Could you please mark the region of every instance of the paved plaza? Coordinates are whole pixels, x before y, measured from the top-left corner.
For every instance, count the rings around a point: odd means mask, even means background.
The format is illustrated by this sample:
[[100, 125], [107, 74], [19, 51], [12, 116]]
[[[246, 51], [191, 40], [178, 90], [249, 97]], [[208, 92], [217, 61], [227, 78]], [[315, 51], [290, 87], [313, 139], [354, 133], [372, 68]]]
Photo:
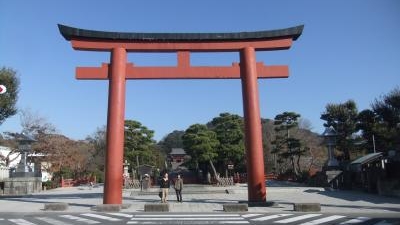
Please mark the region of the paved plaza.
[[[272, 182], [267, 188], [267, 201], [276, 202], [275, 206], [271, 207], [249, 207], [249, 212], [281, 213], [293, 212], [293, 203], [321, 203], [321, 213], [375, 213], [379, 214], [386, 213], [400, 213], [400, 198], [381, 196], [361, 192], [351, 191], [329, 190], [317, 187], [301, 187]], [[98, 185], [92, 188], [85, 186], [54, 189], [37, 193], [27, 196], [18, 196], [12, 197], [0, 196], [0, 212], [43, 212], [45, 203], [56, 203], [63, 202], [69, 205], [67, 212], [91, 212], [92, 207], [102, 204], [103, 198], [103, 185]], [[201, 213], [222, 212], [224, 203], [237, 203], [247, 200], [247, 188], [245, 184], [226, 187], [221, 187], [197, 185], [186, 185], [183, 194], [183, 203], [177, 203], [175, 193], [171, 187], [169, 196], [170, 212], [192, 212]], [[154, 188], [142, 192], [136, 189], [123, 190], [123, 204], [127, 204], [131, 206], [120, 211], [122, 212], [143, 212], [145, 203], [156, 203], [161, 201], [158, 195], [158, 188]]]

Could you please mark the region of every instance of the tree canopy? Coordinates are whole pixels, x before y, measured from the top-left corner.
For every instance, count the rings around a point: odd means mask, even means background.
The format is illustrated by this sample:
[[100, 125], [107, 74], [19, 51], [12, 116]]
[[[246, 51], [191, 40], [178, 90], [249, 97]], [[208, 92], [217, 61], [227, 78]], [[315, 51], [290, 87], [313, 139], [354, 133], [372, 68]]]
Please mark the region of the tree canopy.
[[211, 130], [215, 132], [219, 143], [217, 147], [217, 158], [219, 165], [225, 168], [228, 163], [232, 163], [238, 167], [244, 167], [244, 161], [243, 159], [244, 155], [244, 137], [243, 126], [244, 128], [243, 120], [240, 116], [227, 113], [222, 113], [217, 117], [213, 118], [211, 122], [208, 124]]
[[325, 111], [321, 115], [321, 119], [327, 121], [323, 124], [326, 128], [331, 126], [335, 129], [338, 134], [337, 139], [337, 146], [336, 148], [342, 155], [338, 158], [346, 161], [350, 161], [350, 153], [355, 150], [354, 143], [353, 134], [357, 131], [356, 128], [358, 114], [358, 110], [356, 104], [353, 100], [349, 100], [344, 103], [336, 104], [327, 104]]
[[183, 146], [182, 137], [185, 132], [184, 131], [174, 130], [174, 131], [165, 136], [158, 144], [158, 145], [165, 154], [169, 154], [172, 148], [183, 148]]
[[155, 146], [155, 142], [153, 139], [154, 131], [149, 129], [145, 126], [143, 126], [140, 122], [133, 120], [125, 120], [125, 132], [124, 153], [124, 158], [132, 165], [137, 165], [138, 162], [141, 165], [146, 164], [154, 166], [161, 167], [163, 163], [163, 158], [158, 150], [156, 152]]
[[367, 142], [365, 147], [372, 153], [374, 142], [377, 151], [385, 152], [389, 150], [400, 149], [400, 90], [398, 87], [385, 95], [376, 99], [371, 105], [372, 109], [367, 109], [360, 112], [358, 116], [358, 127], [362, 132], [362, 136]]
[[16, 104], [18, 99], [19, 86], [20, 82], [18, 77], [16, 71], [10, 68], [1, 67], [0, 72], [0, 85], [4, 85], [7, 89], [6, 93], [0, 94], [0, 125], [9, 117], [15, 115], [17, 112]]
[[[275, 140], [272, 142], [274, 147], [272, 153], [278, 156], [277, 162], [277, 166], [276, 170], [281, 173], [286, 172], [291, 172], [296, 178], [301, 174], [300, 157], [305, 154], [308, 148], [302, 143], [300, 139], [296, 138], [292, 133], [291, 135], [291, 130], [298, 130], [298, 121], [301, 115], [294, 112], [283, 112], [283, 113], [276, 115], [274, 122], [276, 134], [275, 136]], [[291, 168], [292, 169], [288, 169], [287, 162], [288, 160]]]
[[207, 125], [199, 124], [194, 124], [189, 127], [185, 132], [185, 133], [182, 137], [184, 147], [187, 153], [191, 156], [191, 160], [195, 163], [198, 169], [198, 163], [202, 163], [209, 162], [215, 174], [216, 174], [214, 166], [212, 162], [218, 155], [216, 151], [217, 147], [219, 144], [216, 133], [213, 131], [208, 129]]

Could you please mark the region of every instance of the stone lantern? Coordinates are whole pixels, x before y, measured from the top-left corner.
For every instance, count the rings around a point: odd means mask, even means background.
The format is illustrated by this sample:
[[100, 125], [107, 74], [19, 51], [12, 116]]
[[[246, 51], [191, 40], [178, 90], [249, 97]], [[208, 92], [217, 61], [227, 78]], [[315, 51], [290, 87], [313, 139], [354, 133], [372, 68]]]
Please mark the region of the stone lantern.
[[336, 145], [336, 138], [338, 135], [338, 134], [333, 127], [327, 127], [323, 133], [322, 134], [323, 138], [324, 137], [328, 150], [328, 162], [327, 164], [328, 168], [335, 168], [339, 166], [339, 164], [337, 160], [334, 155], [334, 149]]
[[19, 147], [19, 151], [21, 155], [21, 159], [19, 163], [16, 168], [15, 172], [12, 177], [26, 177], [33, 176], [32, 169], [28, 166], [27, 161], [27, 154], [32, 151], [31, 150], [31, 144], [37, 141], [32, 137], [23, 133], [19, 135], [18, 134], [17, 140]]
[[41, 176], [35, 176], [35, 174], [32, 170], [27, 163], [27, 154], [31, 152], [31, 144], [37, 141], [30, 136], [23, 133], [16, 136], [16, 140], [18, 143], [19, 148], [18, 149], [21, 155], [21, 159], [15, 170], [15, 171], [10, 172], [10, 177], [4, 180], [4, 195], [25, 195], [42, 191], [42, 180]]

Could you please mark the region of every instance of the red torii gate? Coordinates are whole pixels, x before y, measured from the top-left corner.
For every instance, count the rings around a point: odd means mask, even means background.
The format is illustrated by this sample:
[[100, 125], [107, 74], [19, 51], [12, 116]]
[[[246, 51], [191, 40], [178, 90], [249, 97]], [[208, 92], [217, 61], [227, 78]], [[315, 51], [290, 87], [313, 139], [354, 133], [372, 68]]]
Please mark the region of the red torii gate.
[[[288, 66], [266, 66], [262, 63], [256, 63], [255, 52], [287, 49], [291, 47], [293, 41], [301, 35], [304, 25], [283, 29], [266, 31], [231, 33], [132, 33], [110, 32], [87, 30], [70, 27], [58, 24], [59, 30], [63, 37], [70, 42], [75, 50], [94, 51], [106, 51], [111, 52], [111, 59], [109, 64], [103, 63], [101, 67], [76, 67], [76, 79], [109, 79], [109, 91], [107, 129], [107, 143], [105, 181], [103, 204], [122, 204], [122, 175], [123, 161], [125, 106], [125, 89], [126, 79], [242, 79], [242, 90], [245, 126], [245, 143], [247, 162], [248, 188], [248, 202], [266, 202], [266, 190], [264, 176], [264, 166], [258, 86], [257, 78], [288, 78]], [[177, 66], [169, 67], [145, 67], [135, 66], [131, 63], [127, 63], [127, 52], [177, 52]], [[190, 66], [190, 52], [240, 52], [240, 63], [235, 63], [231, 66]]]

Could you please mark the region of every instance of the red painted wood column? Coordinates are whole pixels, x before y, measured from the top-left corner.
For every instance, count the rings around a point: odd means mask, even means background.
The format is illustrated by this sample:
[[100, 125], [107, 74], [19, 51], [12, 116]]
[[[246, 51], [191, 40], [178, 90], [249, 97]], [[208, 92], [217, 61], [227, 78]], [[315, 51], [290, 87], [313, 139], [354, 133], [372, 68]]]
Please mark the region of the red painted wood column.
[[264, 162], [262, 140], [262, 131], [259, 104], [256, 61], [255, 50], [253, 47], [246, 47], [240, 51], [240, 69], [242, 85], [243, 105], [244, 109], [245, 129], [245, 143], [247, 163], [248, 194], [249, 202], [266, 202], [266, 190], [264, 176]]
[[107, 144], [106, 157], [105, 180], [103, 204], [122, 204], [123, 167], [124, 141], [125, 99], [127, 52], [124, 48], [117, 47], [112, 50], [111, 55], [111, 68], [109, 76], [109, 93], [108, 108], [107, 131]]

